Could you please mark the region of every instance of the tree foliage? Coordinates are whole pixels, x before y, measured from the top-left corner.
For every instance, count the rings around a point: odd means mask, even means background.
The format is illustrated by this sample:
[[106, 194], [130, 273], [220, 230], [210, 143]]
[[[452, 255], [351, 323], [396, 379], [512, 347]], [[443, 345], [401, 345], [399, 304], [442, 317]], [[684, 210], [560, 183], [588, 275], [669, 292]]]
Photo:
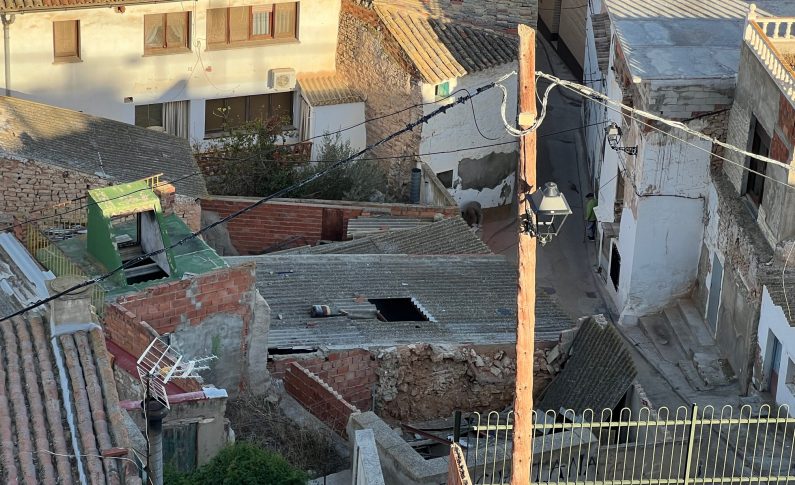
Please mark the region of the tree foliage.
[[[223, 136], [214, 141], [210, 150], [201, 155], [218, 169], [216, 174], [207, 178], [208, 190], [216, 195], [263, 197], [278, 191], [327, 168], [329, 163], [350, 157], [356, 152], [347, 140], [342, 140], [339, 133], [332, 135], [327, 134], [314, 143], [319, 143], [317, 160], [301, 159], [287, 150], [281, 121], [277, 119], [254, 121], [235, 128], [228, 128]], [[356, 160], [341, 167], [285, 197], [361, 201], [381, 201], [386, 188], [385, 172], [381, 164], [376, 161]]]

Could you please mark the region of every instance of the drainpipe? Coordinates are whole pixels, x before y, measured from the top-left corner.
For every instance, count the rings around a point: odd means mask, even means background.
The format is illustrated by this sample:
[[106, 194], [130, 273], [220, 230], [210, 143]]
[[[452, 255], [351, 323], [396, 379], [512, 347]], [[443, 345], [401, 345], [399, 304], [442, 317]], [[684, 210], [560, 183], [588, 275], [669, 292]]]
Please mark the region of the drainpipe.
[[15, 14], [10, 14], [3, 13], [0, 17], [0, 21], [2, 21], [3, 28], [4, 50], [4, 65], [5, 87], [5, 96], [11, 96], [10, 85], [10, 79], [11, 75], [10, 64], [10, 25], [14, 23], [15, 19]]
[[152, 398], [148, 398], [142, 403], [145, 407], [145, 412], [147, 431], [148, 449], [147, 469], [150, 480], [153, 485], [163, 485], [163, 445], [162, 441], [163, 433], [163, 419], [167, 414], [169, 409], [159, 401]]
[[420, 168], [413, 168], [411, 172], [410, 187], [410, 204], [419, 204], [420, 200], [421, 190], [421, 180], [422, 172]]

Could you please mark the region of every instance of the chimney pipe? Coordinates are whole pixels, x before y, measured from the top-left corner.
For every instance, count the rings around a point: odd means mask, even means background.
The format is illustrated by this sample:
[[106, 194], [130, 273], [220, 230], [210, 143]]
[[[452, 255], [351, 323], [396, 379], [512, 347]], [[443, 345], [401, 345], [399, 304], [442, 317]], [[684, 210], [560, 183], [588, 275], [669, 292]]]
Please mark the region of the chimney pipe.
[[163, 485], [163, 419], [168, 413], [169, 409], [159, 401], [153, 398], [149, 398], [144, 401], [144, 415], [146, 419], [148, 447], [147, 470], [150, 480], [153, 485]]

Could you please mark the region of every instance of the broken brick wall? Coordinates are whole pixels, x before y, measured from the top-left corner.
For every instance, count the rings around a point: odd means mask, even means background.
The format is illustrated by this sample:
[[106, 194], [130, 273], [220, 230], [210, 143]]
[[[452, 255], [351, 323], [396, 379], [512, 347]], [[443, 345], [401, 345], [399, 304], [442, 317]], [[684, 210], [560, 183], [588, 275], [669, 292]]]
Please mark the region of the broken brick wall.
[[377, 378], [376, 373], [377, 363], [370, 351], [363, 349], [352, 349], [342, 351], [330, 352], [324, 355], [313, 354], [288, 356], [274, 356], [268, 367], [271, 377], [278, 379], [284, 378], [291, 364], [297, 362], [331, 386], [353, 405], [362, 410], [370, 410], [372, 406], [372, 395]]
[[347, 438], [346, 428], [350, 414], [360, 412], [356, 407], [346, 401], [341, 394], [322, 379], [296, 362], [292, 362], [287, 365], [283, 379], [285, 390], [307, 410], [340, 435]]
[[142, 292], [120, 296], [115, 303], [141, 320], [145, 321], [159, 334], [170, 334], [171, 344], [190, 359], [214, 355], [218, 357], [211, 365], [211, 369], [202, 374], [206, 380], [233, 393], [243, 388], [263, 391], [264, 381], [267, 377], [263, 355], [267, 353], [267, 342], [264, 348], [251, 348], [251, 343], [267, 335], [267, 312], [256, 311], [258, 295], [255, 285], [255, 264], [249, 263], [240, 266], [225, 268], [177, 281], [172, 281], [147, 288]]
[[[234, 248], [239, 255], [248, 255], [259, 254], [265, 251], [305, 245], [316, 245], [321, 239], [344, 240], [346, 236], [348, 220], [361, 216], [381, 214], [419, 218], [432, 218], [439, 212], [448, 218], [460, 214], [458, 206], [446, 207], [438, 207], [403, 204], [384, 204], [352, 203], [333, 201], [311, 201], [298, 199], [292, 200], [279, 199], [259, 206], [230, 221], [225, 225]], [[228, 197], [209, 197], [201, 200], [201, 209], [207, 216], [214, 215], [224, 217], [255, 202], [256, 198]]]

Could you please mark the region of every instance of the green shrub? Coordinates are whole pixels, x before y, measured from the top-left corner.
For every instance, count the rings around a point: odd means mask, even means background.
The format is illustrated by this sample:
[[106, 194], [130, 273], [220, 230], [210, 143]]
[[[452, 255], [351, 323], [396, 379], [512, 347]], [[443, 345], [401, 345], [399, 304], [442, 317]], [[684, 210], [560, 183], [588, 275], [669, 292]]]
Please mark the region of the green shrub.
[[246, 443], [236, 443], [219, 452], [212, 460], [190, 474], [180, 474], [171, 470], [164, 475], [164, 485], [258, 485], [262, 484], [275, 485], [304, 485], [308, 479], [304, 472], [293, 467], [280, 456], [264, 450], [254, 445]]

